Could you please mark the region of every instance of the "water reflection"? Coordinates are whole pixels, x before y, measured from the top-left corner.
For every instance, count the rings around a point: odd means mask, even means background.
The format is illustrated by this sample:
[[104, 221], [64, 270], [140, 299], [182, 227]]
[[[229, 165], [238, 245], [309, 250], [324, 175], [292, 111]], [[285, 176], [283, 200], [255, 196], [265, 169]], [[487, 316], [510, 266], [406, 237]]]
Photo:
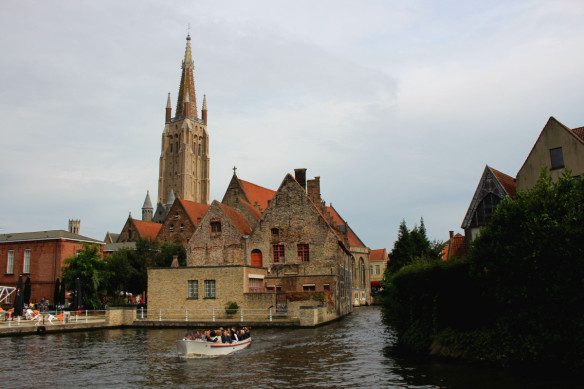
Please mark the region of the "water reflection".
[[381, 325], [379, 309], [374, 308], [359, 308], [349, 317], [329, 325], [313, 329], [252, 329], [253, 342], [251, 346], [234, 354], [215, 358], [181, 358], [176, 355], [176, 339], [184, 335], [184, 329], [135, 329], [109, 330], [26, 337], [0, 338], [0, 366], [5, 387], [46, 387], [56, 385], [63, 387], [95, 388], [108, 387], [185, 387], [233, 388], [316, 387], [336, 388], [347, 387], [372, 388], [453, 388], [577, 387], [565, 378], [541, 377], [495, 369], [481, 368], [432, 360], [417, 360], [399, 354], [395, 351], [393, 333]]

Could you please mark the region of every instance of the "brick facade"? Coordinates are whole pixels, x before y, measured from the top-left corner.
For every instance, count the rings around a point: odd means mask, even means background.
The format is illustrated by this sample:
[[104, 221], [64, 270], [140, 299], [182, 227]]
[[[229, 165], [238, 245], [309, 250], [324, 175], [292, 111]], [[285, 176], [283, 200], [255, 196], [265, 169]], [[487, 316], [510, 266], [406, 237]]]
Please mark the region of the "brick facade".
[[157, 235], [157, 239], [164, 242], [173, 242], [179, 239], [186, 248], [194, 233], [198, 224], [202, 219], [209, 208], [209, 205], [180, 199], [176, 199], [169, 211]]
[[[43, 298], [53, 301], [55, 279], [61, 276], [61, 269], [66, 258], [74, 256], [78, 251], [83, 250], [83, 243], [98, 244], [102, 255], [104, 243], [75, 234], [57, 230], [31, 233], [11, 234], [0, 235], [0, 285], [16, 287], [19, 275], [29, 276], [31, 280], [31, 303], [37, 303]], [[14, 252], [14, 259], [12, 273], [8, 273], [7, 264], [10, 250]], [[25, 250], [30, 250], [30, 262], [29, 271], [25, 273], [24, 262]], [[15, 302], [12, 297], [11, 303]]]

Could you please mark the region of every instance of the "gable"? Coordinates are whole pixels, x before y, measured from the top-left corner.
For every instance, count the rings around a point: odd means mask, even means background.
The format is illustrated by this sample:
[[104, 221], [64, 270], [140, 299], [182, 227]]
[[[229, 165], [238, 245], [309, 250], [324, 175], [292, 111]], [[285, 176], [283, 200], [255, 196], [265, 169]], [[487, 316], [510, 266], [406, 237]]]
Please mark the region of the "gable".
[[[465, 229], [485, 225], [484, 221], [490, 218], [490, 214], [477, 218], [477, 213], [484, 202], [488, 201], [490, 203], [487, 205], [490, 209], [486, 211], [492, 213], [494, 207], [507, 196], [512, 194], [505, 189], [506, 185], [510, 191], [515, 194], [514, 187], [511, 182], [511, 177], [491, 168], [487, 164], [472, 199], [462, 224], [461, 228]], [[500, 177], [505, 183], [504, 186], [499, 180]]]
[[259, 205], [260, 209], [262, 212], [266, 210], [268, 206], [268, 202], [273, 198], [276, 192], [274, 191], [260, 186], [243, 180], [239, 180], [239, 181], [249, 203], [253, 206]]

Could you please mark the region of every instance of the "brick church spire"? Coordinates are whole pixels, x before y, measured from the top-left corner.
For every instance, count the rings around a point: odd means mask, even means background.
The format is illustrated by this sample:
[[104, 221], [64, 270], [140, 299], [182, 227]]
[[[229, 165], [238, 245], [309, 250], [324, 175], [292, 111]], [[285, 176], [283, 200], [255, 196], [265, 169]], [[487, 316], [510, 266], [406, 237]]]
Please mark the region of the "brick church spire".
[[[198, 118], [197, 113], [197, 108], [195, 86], [193, 74], [194, 70], [194, 62], [192, 58], [191, 47], [191, 38], [189, 33], [186, 39], [187, 40], [184, 58], [182, 64], [182, 71], [176, 111], [176, 119], [184, 118], [187, 112], [185, 112], [185, 102], [190, 99], [190, 115], [194, 115], [194, 117]], [[186, 98], [186, 94], [188, 94], [188, 99]]]

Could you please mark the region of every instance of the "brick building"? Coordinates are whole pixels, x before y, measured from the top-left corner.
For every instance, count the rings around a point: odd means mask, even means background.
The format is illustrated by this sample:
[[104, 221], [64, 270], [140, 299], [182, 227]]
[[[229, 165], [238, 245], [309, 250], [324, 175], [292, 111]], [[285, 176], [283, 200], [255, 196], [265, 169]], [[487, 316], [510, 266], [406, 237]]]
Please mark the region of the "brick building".
[[204, 204], [177, 198], [174, 203], [170, 208], [165, 219], [162, 224], [155, 238], [165, 242], [172, 242], [179, 240], [186, 247], [197, 226], [206, 213], [209, 208], [209, 204]]
[[131, 212], [116, 242], [116, 243], [129, 242], [135, 242], [141, 238], [146, 239], [150, 239], [155, 240], [162, 226], [162, 225], [158, 223], [150, 222], [132, 218]]
[[[37, 303], [43, 298], [52, 300], [54, 292], [54, 286], [56, 279], [61, 277], [61, 268], [64, 264], [64, 260], [69, 257], [75, 256], [77, 252], [83, 249], [83, 244], [98, 244], [102, 254], [104, 242], [64, 230], [50, 230], [46, 231], [0, 234], [0, 278], [0, 285], [16, 287], [19, 275], [29, 276], [31, 280], [31, 303]], [[73, 229], [78, 231], [78, 224], [73, 223]], [[14, 299], [10, 299], [6, 304], [11, 305]]]

